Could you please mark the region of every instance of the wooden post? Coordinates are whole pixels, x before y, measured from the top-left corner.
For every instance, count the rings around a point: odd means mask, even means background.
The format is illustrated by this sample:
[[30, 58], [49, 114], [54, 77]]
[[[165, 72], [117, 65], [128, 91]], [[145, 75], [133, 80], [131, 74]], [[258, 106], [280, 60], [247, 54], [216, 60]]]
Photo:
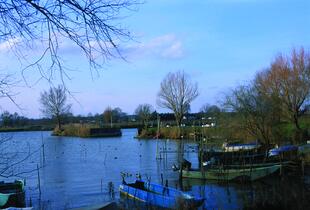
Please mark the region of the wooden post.
[[161, 159], [161, 157], [159, 157], [159, 153], [158, 144], [159, 138], [160, 124], [160, 118], [158, 114], [157, 117], [157, 132], [156, 139], [157, 137], [156, 142], [156, 159]]
[[38, 182], [39, 194], [41, 197], [41, 192], [40, 179], [39, 166], [37, 163], [37, 172], [38, 176], [37, 174]]
[[165, 141], [165, 159], [167, 162], [167, 138]]
[[41, 131], [41, 142], [42, 150], [42, 154], [43, 158], [42, 156], [43, 167], [45, 164], [45, 147], [43, 141], [43, 135]]
[[107, 152], [105, 155], [104, 161], [104, 165], [106, 165]]
[[[182, 173], [183, 169], [182, 162], [180, 162], [180, 166], [179, 177], [179, 181], [182, 182]], [[181, 184], [180, 186], [182, 186]]]
[[43, 165], [45, 165], [45, 147], [44, 142], [42, 146], [43, 146]]

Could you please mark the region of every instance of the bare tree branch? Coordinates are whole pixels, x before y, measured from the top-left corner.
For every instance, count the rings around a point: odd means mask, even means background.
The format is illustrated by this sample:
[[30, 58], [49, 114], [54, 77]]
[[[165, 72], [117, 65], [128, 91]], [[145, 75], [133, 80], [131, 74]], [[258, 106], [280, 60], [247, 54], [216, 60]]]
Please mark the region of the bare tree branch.
[[24, 163], [26, 160], [30, 158], [41, 150], [41, 147], [33, 151], [30, 150], [30, 146], [24, 147], [25, 151], [21, 152], [17, 150], [14, 150], [14, 142], [12, 136], [8, 135], [1, 135], [0, 138], [0, 149], [1, 147], [0, 154], [0, 177], [6, 178], [13, 177], [18, 177], [24, 174], [28, 174], [35, 170], [34, 169], [28, 170], [20, 170], [20, 165]]
[[[58, 74], [62, 80], [71, 78], [67, 75], [66, 68], [60, 54], [62, 43], [68, 41], [79, 48], [84, 54], [88, 60], [91, 69], [97, 69], [101, 67], [100, 60], [104, 63], [112, 57], [121, 56], [119, 49], [119, 44], [124, 41], [132, 39], [130, 33], [119, 24], [116, 21], [122, 18], [122, 12], [137, 10], [137, 6], [142, 2], [138, 0], [51, 0], [0, 0], [0, 42], [8, 43], [10, 49], [15, 46], [24, 47], [34, 57], [36, 54], [36, 45], [40, 45], [42, 49], [41, 53], [35, 61], [27, 59], [27, 55], [16, 47], [16, 55], [24, 61], [29, 62], [23, 70], [23, 75], [27, 69], [37, 68], [42, 77], [50, 81]], [[49, 62], [49, 68], [45, 67]]]
[[16, 80], [12, 74], [0, 74], [0, 98], [7, 98], [15, 105], [20, 109], [22, 109], [19, 105], [15, 100], [15, 95], [16, 97], [17, 93], [12, 91], [13, 87], [16, 87], [19, 82], [19, 81]]

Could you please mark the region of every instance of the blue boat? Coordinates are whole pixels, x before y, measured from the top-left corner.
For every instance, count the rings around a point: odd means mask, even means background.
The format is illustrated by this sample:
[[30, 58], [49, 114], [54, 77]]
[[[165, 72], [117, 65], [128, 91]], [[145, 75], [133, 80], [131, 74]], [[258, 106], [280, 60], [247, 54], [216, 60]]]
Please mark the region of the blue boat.
[[283, 145], [285, 146], [281, 146], [277, 148], [270, 149], [268, 153], [269, 158], [270, 157], [273, 156], [277, 156], [283, 153], [287, 152], [291, 152], [296, 151], [297, 153], [298, 147], [294, 145]]
[[137, 180], [133, 183], [128, 184], [123, 181], [119, 188], [121, 194], [135, 199], [146, 203], [150, 205], [159, 206], [164, 208], [191, 209], [199, 207], [204, 201], [204, 199], [200, 197], [196, 197], [189, 194], [176, 189], [148, 182], [141, 180]]

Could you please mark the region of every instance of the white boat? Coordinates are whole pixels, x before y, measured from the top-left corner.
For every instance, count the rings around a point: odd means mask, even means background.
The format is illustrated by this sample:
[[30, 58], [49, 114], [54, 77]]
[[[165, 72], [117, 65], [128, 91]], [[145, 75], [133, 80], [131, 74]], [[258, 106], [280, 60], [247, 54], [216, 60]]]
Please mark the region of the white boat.
[[242, 143], [244, 144], [236, 143], [225, 143], [223, 144], [223, 148], [225, 152], [232, 152], [243, 151], [257, 149], [262, 146], [261, 145], [261, 144], [257, 142], [252, 142], [254, 143]]

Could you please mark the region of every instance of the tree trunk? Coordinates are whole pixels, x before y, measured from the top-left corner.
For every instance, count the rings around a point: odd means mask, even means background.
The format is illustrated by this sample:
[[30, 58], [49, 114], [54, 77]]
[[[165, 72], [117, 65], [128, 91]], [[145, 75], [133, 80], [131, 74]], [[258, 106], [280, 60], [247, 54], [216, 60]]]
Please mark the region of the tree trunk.
[[57, 116], [58, 129], [61, 130], [61, 121], [60, 116]]
[[298, 117], [295, 113], [294, 115], [294, 122], [296, 128], [298, 128], [296, 129], [300, 131], [301, 129], [299, 123]]
[[294, 124], [296, 128], [294, 138], [294, 143], [299, 143], [301, 140], [302, 136], [301, 133], [302, 135], [302, 130], [299, 124], [299, 120], [297, 115], [295, 113], [294, 116]]
[[178, 134], [178, 139], [182, 138], [181, 137], [181, 127], [182, 117], [175, 115], [178, 132], [177, 130], [178, 133], [177, 136]]

